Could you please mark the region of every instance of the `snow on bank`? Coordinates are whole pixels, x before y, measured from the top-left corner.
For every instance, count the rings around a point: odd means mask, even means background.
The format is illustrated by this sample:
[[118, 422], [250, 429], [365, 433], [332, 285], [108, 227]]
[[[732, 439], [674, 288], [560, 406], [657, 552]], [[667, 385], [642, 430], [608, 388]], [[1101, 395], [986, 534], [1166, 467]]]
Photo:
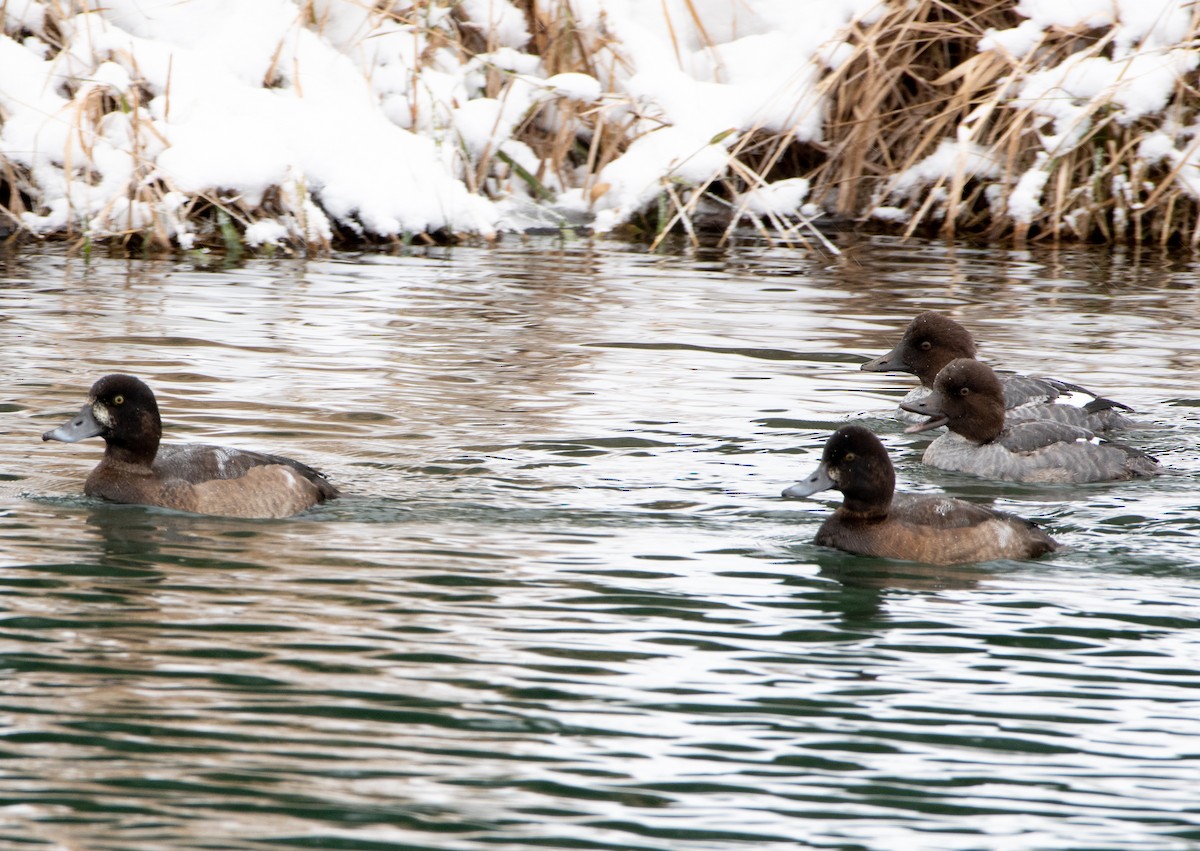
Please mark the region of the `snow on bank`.
[[[825, 63], [837, 54], [837, 35], [853, 17], [869, 11], [878, 0], [841, 0], [812, 4], [783, 0], [571, 0], [569, 7], [597, 74], [551, 72], [533, 50], [527, 17], [507, 0], [460, 0], [374, 10], [362, 0], [107, 0], [65, 17], [54, 0], [7, 0], [0, 46], [0, 156], [16, 167], [27, 204], [18, 224], [35, 233], [85, 232], [95, 237], [147, 230], [187, 248], [196, 238], [191, 214], [201, 202], [218, 206], [244, 225], [246, 241], [328, 243], [337, 228], [374, 236], [395, 237], [438, 231], [484, 234], [570, 218], [605, 230], [619, 225], [651, 204], [666, 185], [702, 185], [729, 172], [731, 147], [747, 132], [760, 129], [818, 140], [822, 115], [815, 84]], [[630, 139], [628, 149], [589, 174], [585, 165], [551, 169], [518, 135], [534, 114], [547, 132], [587, 109]], [[534, 3], [540, 18], [562, 13], [561, 2]], [[474, 55], [458, 48], [471, 33], [486, 47]], [[582, 122], [575, 133], [585, 147], [593, 142]]]
[[[339, 231], [389, 239], [440, 231], [483, 235], [572, 221], [609, 231], [657, 204], [664, 193], [685, 197], [733, 174], [738, 211], [775, 221], [810, 214], [808, 181], [798, 178], [767, 184], [738, 160], [751, 133], [822, 144], [825, 103], [817, 81], [852, 52], [852, 24], [868, 25], [884, 12], [879, 0], [532, 0], [537, 27], [510, 0], [434, 0], [416, 5], [355, 0], [76, 0], [8, 0], [0, 5], [0, 183], [15, 180], [22, 196], [12, 203], [19, 226], [36, 234], [84, 233], [96, 238], [141, 231], [186, 248], [195, 243], [206, 220], [196, 212], [215, 206], [240, 225], [247, 243], [330, 244]], [[1142, 121], [1162, 110], [1179, 80], [1198, 65], [1190, 0], [1019, 0], [1020, 27], [986, 34], [978, 48], [1023, 59], [1053, 30], [1101, 29], [1105, 47], [1011, 79], [1009, 104], [1036, 113], [1044, 152], [1025, 175], [1006, 175], [1000, 153], [982, 148], [968, 123], [930, 157], [898, 176], [877, 214], [897, 221], [922, 192], [936, 192], [958, 169], [977, 179], [1013, 181], [1006, 191], [1010, 214], [1027, 221], [1037, 214], [1048, 162], [1086, 134], [1101, 99], [1118, 122]], [[1171, 163], [1179, 179], [1198, 186], [1197, 128], [1162, 121], [1144, 146], [1146, 158]], [[542, 56], [532, 33], [570, 13], [572, 40], [585, 54], [569, 69], [551, 48]], [[602, 146], [604, 134], [622, 136], [621, 145]]]
[[[344, 228], [382, 236], [438, 230], [489, 233], [496, 224], [495, 206], [467, 189], [435, 138], [405, 130], [388, 117], [382, 102], [412, 69], [413, 29], [373, 20], [351, 4], [324, 4], [330, 31], [325, 37], [303, 23], [298, 6], [289, 0], [193, 0], [105, 0], [101, 11], [57, 19], [61, 51], [50, 49], [49, 12], [37, 3], [16, 4], [24, 39], [0, 38], [0, 105], [7, 116], [0, 137], [0, 154], [28, 171], [35, 208], [22, 214], [21, 225], [38, 234], [73, 228], [101, 236], [158, 226], [184, 248], [194, 238], [186, 210], [194, 197], [204, 194], [254, 220], [247, 239], [326, 241], [332, 236], [331, 219]], [[9, 0], [6, 31], [13, 32], [14, 4]]]
[[[1200, 61], [1200, 10], [1192, 0], [1021, 0], [1012, 5], [1026, 19], [1014, 28], [987, 31], [977, 44], [979, 52], [1003, 58], [1011, 69], [994, 101], [983, 104], [957, 128], [957, 140], [943, 142], [939, 151], [897, 175], [889, 187], [889, 198], [873, 213], [882, 220], [897, 221], [897, 199], [942, 194], [946, 185], [956, 179], [984, 177], [994, 212], [1021, 228], [1033, 222], [1046, 205], [1044, 196], [1053, 164], [1081, 149], [1087, 156], [1117, 159], [1122, 155], [1102, 148], [1097, 135], [1109, 121], [1121, 128], [1137, 127], [1142, 140], [1130, 168], [1116, 166], [1104, 193], [1121, 199], [1112, 210], [1117, 220], [1137, 205], [1138, 192], [1153, 193], [1157, 186], [1142, 178], [1149, 167], [1166, 160], [1171, 168], [1167, 180], [1199, 200], [1200, 124], [1180, 121], [1188, 112], [1173, 101], [1183, 91], [1195, 91], [1190, 80]], [[998, 106], [1009, 113], [1017, 127], [1024, 111], [1036, 146], [1018, 165], [1025, 170], [1011, 174], [1006, 161], [1014, 146], [1009, 139], [989, 150], [976, 143]], [[1055, 62], [1054, 40], [1094, 32], [1094, 38], [1077, 38], [1072, 53]], [[1084, 203], [1096, 200], [1084, 186]]]

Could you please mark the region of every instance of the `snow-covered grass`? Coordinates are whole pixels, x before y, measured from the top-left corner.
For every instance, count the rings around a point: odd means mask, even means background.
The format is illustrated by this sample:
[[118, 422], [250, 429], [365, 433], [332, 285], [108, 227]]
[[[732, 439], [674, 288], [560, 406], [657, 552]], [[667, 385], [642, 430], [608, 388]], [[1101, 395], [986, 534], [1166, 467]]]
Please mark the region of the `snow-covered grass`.
[[968, 231], [998, 238], [1200, 243], [1200, 115], [1200, 96], [1194, 73], [1200, 61], [1200, 6], [1188, 0], [964, 0], [954, 3], [920, 0], [894, 6], [872, 26], [857, 30], [852, 57], [822, 82], [832, 97], [828, 134], [840, 141], [810, 180], [821, 189], [812, 198], [853, 216], [872, 215], [893, 225], [903, 222], [906, 233], [937, 228], [948, 235]]
[[577, 226], [654, 236], [706, 225], [748, 225], [784, 239], [812, 239], [811, 222], [827, 211], [904, 230], [970, 231], [1018, 237], [1200, 242], [1200, 95], [1192, 81], [1198, 64], [1197, 4], [1183, 0], [411, 0], [0, 0], [0, 227], [40, 236], [139, 242], [181, 248], [236, 243], [310, 251], [355, 240], [398, 241]]

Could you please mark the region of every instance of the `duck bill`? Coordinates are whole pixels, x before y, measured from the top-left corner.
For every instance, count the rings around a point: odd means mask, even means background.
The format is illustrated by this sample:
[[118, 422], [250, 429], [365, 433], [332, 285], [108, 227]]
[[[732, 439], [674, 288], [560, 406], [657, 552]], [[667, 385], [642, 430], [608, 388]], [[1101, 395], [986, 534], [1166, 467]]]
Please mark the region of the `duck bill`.
[[786, 498], [804, 498], [820, 492], [834, 488], [836, 484], [833, 479], [829, 476], [826, 464], [822, 462], [808, 478], [784, 490], [781, 494]]
[[911, 373], [915, 370], [907, 364], [897, 348], [887, 353], [860, 365], [860, 371], [879, 372], [902, 372]]
[[911, 425], [904, 429], [904, 433], [913, 434], [928, 431], [948, 424], [948, 417], [941, 415], [931, 417], [924, 422]]
[[90, 404], [84, 406], [79, 413], [69, 421], [58, 427], [44, 433], [42, 437], [43, 441], [49, 441], [54, 440], [71, 443], [100, 435], [105, 427], [97, 421]]
[[914, 424], [904, 429], [905, 433], [918, 433], [930, 430], [946, 425], [949, 417], [940, 411], [936, 405], [931, 403], [931, 399], [927, 398], [913, 402], [901, 403], [900, 408], [909, 412], [928, 417], [927, 421]]

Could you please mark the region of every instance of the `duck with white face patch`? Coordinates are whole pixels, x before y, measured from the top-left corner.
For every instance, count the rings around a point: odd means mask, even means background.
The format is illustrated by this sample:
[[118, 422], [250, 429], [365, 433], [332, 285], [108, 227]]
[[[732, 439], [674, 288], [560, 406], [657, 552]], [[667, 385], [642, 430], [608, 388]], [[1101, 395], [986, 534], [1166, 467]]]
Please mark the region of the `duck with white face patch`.
[[862, 426], [850, 425], [839, 428], [826, 442], [819, 466], [808, 478], [782, 492], [787, 498], [804, 498], [831, 488], [843, 494], [843, 504], [823, 522], [814, 540], [816, 544], [857, 554], [938, 564], [955, 564], [1007, 558], [1018, 559], [1032, 558], [1055, 550], [1059, 546], [1049, 535], [1025, 519], [946, 496], [909, 494], [895, 491], [895, 473], [885, 447], [873, 433]]
[[210, 515], [271, 518], [286, 517], [341, 494], [320, 472], [299, 462], [281, 456], [200, 444], [161, 444], [162, 426], [157, 402], [148, 385], [131, 375], [113, 374], [96, 381], [79, 413], [66, 423], [43, 434], [43, 440], [72, 443], [98, 436], [106, 443], [105, 455], [85, 483], [84, 494], [116, 502], [152, 505]]

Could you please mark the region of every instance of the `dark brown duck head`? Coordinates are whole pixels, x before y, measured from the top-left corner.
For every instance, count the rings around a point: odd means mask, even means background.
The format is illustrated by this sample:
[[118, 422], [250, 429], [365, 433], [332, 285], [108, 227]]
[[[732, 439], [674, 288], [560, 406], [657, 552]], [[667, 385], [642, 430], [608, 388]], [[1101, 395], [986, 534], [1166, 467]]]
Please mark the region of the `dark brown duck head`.
[[901, 407], [905, 410], [929, 417], [928, 421], [908, 427], [905, 431], [909, 433], [923, 432], [944, 425], [950, 430], [975, 443], [985, 443], [993, 440], [1003, 431], [1005, 414], [1003, 387], [991, 368], [980, 362], [966, 357], [951, 361], [938, 375], [931, 394], [922, 400], [902, 403]]
[[71, 443], [97, 436], [103, 437], [107, 445], [107, 454], [117, 460], [149, 465], [155, 459], [162, 434], [162, 424], [155, 396], [149, 387], [137, 377], [123, 374], [111, 374], [96, 381], [89, 393], [88, 399], [78, 414], [66, 423], [43, 434], [43, 441], [56, 440]]
[[955, 320], [934, 311], [927, 311], [916, 316], [908, 326], [901, 341], [889, 352], [860, 366], [860, 370], [879, 372], [904, 372], [916, 375], [923, 386], [932, 388], [936, 377], [943, 368], [952, 361], [959, 358], [976, 358], [975, 343], [969, 331]]
[[887, 517], [895, 487], [895, 472], [885, 447], [873, 432], [859, 425], [848, 425], [840, 428], [827, 439], [819, 466], [807, 479], [783, 491], [783, 496], [790, 498], [802, 498], [829, 489], [835, 489], [843, 494], [843, 510], [858, 517], [880, 519]]

